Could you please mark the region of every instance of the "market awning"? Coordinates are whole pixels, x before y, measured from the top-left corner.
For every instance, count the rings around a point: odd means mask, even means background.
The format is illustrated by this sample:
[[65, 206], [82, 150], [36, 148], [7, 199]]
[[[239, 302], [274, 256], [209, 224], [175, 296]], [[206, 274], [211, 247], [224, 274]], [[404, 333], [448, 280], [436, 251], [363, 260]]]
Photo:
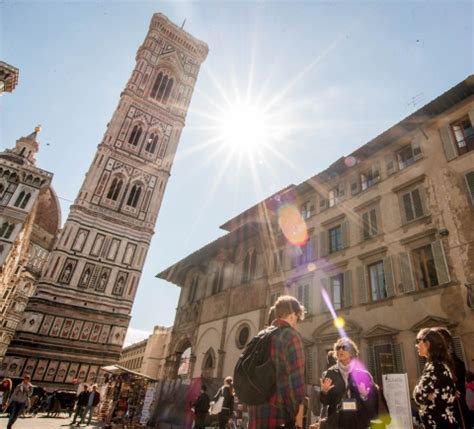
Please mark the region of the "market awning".
[[151, 380], [156, 381], [156, 379], [129, 369], [126, 368], [119, 365], [108, 365], [110, 366], [105, 366], [101, 368], [103, 370], [109, 373], [116, 375], [125, 374], [125, 373], [134, 375], [135, 376], [148, 379]]

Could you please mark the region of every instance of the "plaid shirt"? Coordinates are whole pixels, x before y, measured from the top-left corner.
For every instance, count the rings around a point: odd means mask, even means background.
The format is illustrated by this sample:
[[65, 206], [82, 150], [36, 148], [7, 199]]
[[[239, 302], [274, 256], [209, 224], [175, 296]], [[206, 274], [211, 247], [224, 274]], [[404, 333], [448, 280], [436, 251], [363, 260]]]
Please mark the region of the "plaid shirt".
[[267, 404], [255, 406], [249, 406], [249, 415], [250, 419], [248, 429], [274, 429], [289, 422], [294, 422], [299, 406], [303, 401], [305, 396], [305, 364], [303, 346], [301, 338], [297, 331], [290, 327], [286, 321], [277, 318], [272, 324], [280, 328], [272, 337], [271, 352], [271, 356], [276, 368], [276, 373], [277, 385], [275, 393]]

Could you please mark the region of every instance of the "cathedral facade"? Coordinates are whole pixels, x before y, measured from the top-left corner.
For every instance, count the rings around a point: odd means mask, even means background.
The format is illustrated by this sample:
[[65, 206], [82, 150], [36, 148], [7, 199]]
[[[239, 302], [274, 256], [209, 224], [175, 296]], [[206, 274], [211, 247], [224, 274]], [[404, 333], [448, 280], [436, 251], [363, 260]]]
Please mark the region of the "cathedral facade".
[[100, 367], [118, 361], [129, 322], [132, 306], [172, 165], [199, 70], [208, 53], [208, 46], [173, 24], [163, 14], [154, 14], [148, 33], [136, 56], [136, 64], [94, 158], [41, 278], [35, 295], [31, 298], [3, 364], [1, 375], [11, 376], [31, 375], [33, 382], [59, 386], [76, 381], [94, 382]]

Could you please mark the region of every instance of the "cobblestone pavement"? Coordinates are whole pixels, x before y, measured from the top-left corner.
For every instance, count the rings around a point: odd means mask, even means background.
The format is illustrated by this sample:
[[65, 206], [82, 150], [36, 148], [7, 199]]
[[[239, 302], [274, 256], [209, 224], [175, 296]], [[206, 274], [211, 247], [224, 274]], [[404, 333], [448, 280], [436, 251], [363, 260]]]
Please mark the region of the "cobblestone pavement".
[[[69, 425], [72, 421], [72, 416], [71, 418], [65, 414], [63, 414], [59, 417], [55, 418], [47, 418], [42, 414], [40, 414], [36, 417], [30, 417], [20, 418], [14, 423], [13, 429], [73, 429], [80, 428], [76, 425]], [[80, 426], [81, 429], [95, 429], [104, 427], [101, 423], [92, 421], [91, 425], [87, 426], [84, 424]], [[6, 429], [8, 419], [6, 414], [0, 414], [0, 429]]]

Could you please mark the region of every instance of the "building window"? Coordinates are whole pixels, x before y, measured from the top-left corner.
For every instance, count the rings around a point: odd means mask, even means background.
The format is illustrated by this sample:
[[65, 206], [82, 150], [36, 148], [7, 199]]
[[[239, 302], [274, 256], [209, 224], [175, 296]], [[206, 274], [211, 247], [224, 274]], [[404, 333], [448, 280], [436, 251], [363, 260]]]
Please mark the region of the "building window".
[[213, 284], [212, 293], [215, 294], [219, 293], [222, 291], [223, 287], [224, 267], [222, 265], [214, 274]]
[[309, 311], [310, 303], [309, 290], [309, 286], [310, 285], [307, 284], [303, 285], [298, 285], [297, 290], [297, 298], [299, 302], [303, 305], [306, 311]]
[[459, 121], [451, 125], [459, 156], [461, 155], [473, 150], [474, 150], [474, 128], [467, 116]]
[[412, 251], [412, 257], [414, 268], [415, 278], [419, 288], [424, 289], [435, 286], [439, 285], [434, 257], [433, 258], [432, 245], [428, 245], [423, 247], [416, 249]]
[[373, 376], [376, 383], [382, 386], [382, 376], [385, 374], [402, 373], [404, 372], [402, 356], [400, 344], [393, 344], [391, 338], [379, 338], [379, 339], [371, 341], [368, 350], [368, 368]]
[[236, 344], [239, 349], [243, 349], [247, 343], [249, 339], [250, 335], [250, 329], [248, 325], [244, 324], [239, 327], [237, 331], [236, 338]]
[[422, 205], [421, 193], [419, 188], [415, 189], [402, 195], [405, 217], [406, 222], [412, 221], [424, 216], [423, 203]]
[[376, 209], [374, 208], [362, 214], [362, 235], [364, 241], [378, 234]]
[[306, 220], [312, 217], [314, 213], [315, 209], [313, 204], [309, 201], [306, 201], [306, 202], [302, 204], [300, 211], [302, 217]]
[[341, 309], [345, 307], [344, 302], [344, 290], [343, 292], [344, 285], [343, 274], [341, 273], [337, 275], [330, 277], [329, 281], [329, 285], [330, 289], [329, 291], [332, 303], [335, 310]]
[[251, 281], [255, 276], [256, 273], [257, 255], [255, 250], [250, 250], [246, 255], [243, 263], [242, 278], [242, 283], [247, 283]]
[[329, 229], [328, 233], [329, 235], [329, 253], [333, 253], [343, 249], [342, 230], [342, 229], [341, 225], [336, 226], [336, 227]]
[[147, 141], [147, 143], [145, 149], [148, 152], [152, 154], [155, 152], [157, 144], [158, 144], [159, 137], [158, 134], [151, 134]]
[[282, 263], [283, 265], [283, 250], [279, 250], [279, 251], [273, 253], [273, 272], [280, 271], [283, 269]]
[[369, 281], [370, 285], [371, 301], [377, 301], [388, 297], [386, 288], [384, 271], [383, 260], [375, 263], [368, 266]]
[[165, 104], [168, 102], [171, 91], [173, 86], [174, 80], [161, 72], [157, 76], [157, 77], [153, 86], [150, 94], [152, 98]]
[[22, 191], [17, 198], [17, 199], [14, 204], [15, 207], [20, 207], [18, 208], [24, 209], [26, 206], [31, 197], [31, 193], [27, 193], [24, 191]]
[[136, 208], [140, 197], [142, 187], [138, 185], [133, 185], [132, 189], [131, 190], [127, 201], [127, 205], [131, 207]]
[[113, 201], [116, 201], [119, 195], [121, 189], [123, 185], [123, 181], [122, 180], [118, 178], [114, 178], [110, 186], [109, 190], [107, 194], [107, 199], [109, 199]]
[[401, 149], [397, 153], [397, 157], [399, 169], [401, 170], [411, 165], [416, 161], [421, 158], [421, 150], [419, 145], [413, 144], [408, 144]]
[[9, 239], [15, 227], [15, 224], [13, 223], [3, 222], [3, 223], [0, 229], [0, 237], [7, 239]]
[[373, 186], [379, 181], [380, 177], [379, 169], [377, 168], [378, 169], [373, 169], [370, 171], [363, 173], [361, 173], [360, 177], [361, 183], [361, 187], [362, 191], [363, 191]]
[[192, 280], [189, 290], [188, 298], [188, 302], [189, 304], [193, 303], [196, 299], [196, 295], [199, 282], [199, 276], [196, 275]]
[[341, 186], [339, 184], [337, 187], [329, 191], [329, 207], [332, 207], [340, 203], [341, 200], [344, 194], [344, 192]]
[[473, 171], [466, 174], [465, 175], [466, 182], [468, 189], [471, 201], [471, 202], [474, 206], [474, 171]]
[[129, 137], [128, 143], [134, 146], [137, 146], [143, 131], [141, 127], [137, 125], [136, 124], [133, 128], [131, 133]]

